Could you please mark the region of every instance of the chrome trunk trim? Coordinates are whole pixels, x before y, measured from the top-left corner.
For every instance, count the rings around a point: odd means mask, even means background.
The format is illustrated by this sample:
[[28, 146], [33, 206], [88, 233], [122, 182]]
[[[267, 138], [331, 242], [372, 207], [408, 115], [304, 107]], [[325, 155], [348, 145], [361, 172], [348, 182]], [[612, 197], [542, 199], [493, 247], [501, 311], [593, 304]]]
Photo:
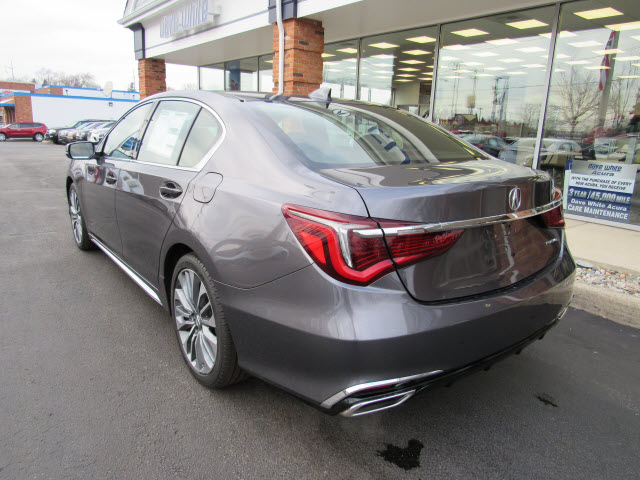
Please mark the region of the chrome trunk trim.
[[359, 392], [373, 388], [388, 385], [391, 387], [399, 384], [408, 382], [443, 373], [443, 370], [437, 370], [429, 372], [410, 376], [391, 379], [361, 384], [349, 387], [335, 394], [324, 401], [321, 405], [322, 408], [330, 408], [345, 398]]
[[554, 209], [562, 205], [562, 199], [557, 199], [552, 202], [542, 206], [526, 210], [487, 217], [473, 219], [436, 223], [391, 228], [354, 230], [353, 233], [363, 238], [375, 238], [385, 236], [393, 236], [422, 233], [432, 233], [460, 229], [464, 229], [517, 220], [527, 218], [541, 214]]
[[89, 234], [91, 240], [95, 244], [118, 266], [141, 288], [154, 300], [159, 304], [162, 305], [162, 303], [156, 292], [149, 286], [143, 278], [121, 260], [103, 244], [91, 234]]

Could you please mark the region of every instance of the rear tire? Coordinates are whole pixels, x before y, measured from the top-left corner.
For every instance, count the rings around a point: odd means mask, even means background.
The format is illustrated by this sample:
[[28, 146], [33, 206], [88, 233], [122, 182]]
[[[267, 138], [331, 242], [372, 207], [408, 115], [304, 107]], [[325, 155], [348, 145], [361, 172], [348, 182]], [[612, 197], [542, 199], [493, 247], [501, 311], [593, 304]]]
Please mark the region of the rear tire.
[[236, 349], [213, 281], [204, 265], [194, 254], [190, 253], [182, 257], [176, 265], [171, 282], [171, 308], [175, 332], [183, 359], [192, 375], [202, 384], [211, 388], [223, 388], [245, 379], [247, 375], [238, 365]]
[[75, 185], [72, 184], [69, 189], [68, 201], [69, 205], [69, 213], [71, 221], [73, 237], [77, 247], [82, 250], [90, 250], [95, 248], [95, 246], [89, 237], [88, 231], [81, 211], [79, 199]]
[[0, 141], [6, 141], [7, 139], [7, 138], [6, 134], [2, 133], [0, 133]]
[[36, 133], [33, 138], [34, 141], [38, 142], [42, 142], [44, 139], [44, 137], [42, 133]]

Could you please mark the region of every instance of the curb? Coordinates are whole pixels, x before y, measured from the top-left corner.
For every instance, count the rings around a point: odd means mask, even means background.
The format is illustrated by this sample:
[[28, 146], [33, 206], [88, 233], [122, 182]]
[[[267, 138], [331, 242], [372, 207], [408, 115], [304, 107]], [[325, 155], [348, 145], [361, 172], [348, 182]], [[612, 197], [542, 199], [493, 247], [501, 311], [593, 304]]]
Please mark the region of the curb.
[[576, 281], [574, 285], [574, 298], [570, 306], [627, 326], [640, 329], [640, 297], [636, 297], [626, 294], [617, 292], [604, 287], [589, 284], [584, 282]]

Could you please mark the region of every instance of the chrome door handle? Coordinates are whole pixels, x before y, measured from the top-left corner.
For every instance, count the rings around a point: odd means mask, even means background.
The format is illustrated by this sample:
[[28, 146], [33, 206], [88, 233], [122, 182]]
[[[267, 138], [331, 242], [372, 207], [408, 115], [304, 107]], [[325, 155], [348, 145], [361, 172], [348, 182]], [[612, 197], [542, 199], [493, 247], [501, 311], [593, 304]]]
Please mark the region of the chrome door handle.
[[167, 181], [162, 183], [160, 187], [160, 196], [166, 199], [173, 199], [179, 197], [183, 192], [182, 188], [176, 183], [172, 181]]

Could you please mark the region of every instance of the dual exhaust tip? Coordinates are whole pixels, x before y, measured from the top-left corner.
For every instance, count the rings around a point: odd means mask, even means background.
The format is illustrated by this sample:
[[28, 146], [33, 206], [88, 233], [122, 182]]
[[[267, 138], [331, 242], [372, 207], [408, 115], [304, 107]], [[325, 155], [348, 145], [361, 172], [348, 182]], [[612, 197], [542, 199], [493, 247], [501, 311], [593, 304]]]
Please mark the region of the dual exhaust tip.
[[392, 408], [400, 405], [413, 396], [416, 392], [416, 390], [410, 390], [404, 392], [394, 393], [373, 399], [364, 400], [357, 402], [341, 413], [342, 416], [347, 417], [355, 417], [378, 412]]

